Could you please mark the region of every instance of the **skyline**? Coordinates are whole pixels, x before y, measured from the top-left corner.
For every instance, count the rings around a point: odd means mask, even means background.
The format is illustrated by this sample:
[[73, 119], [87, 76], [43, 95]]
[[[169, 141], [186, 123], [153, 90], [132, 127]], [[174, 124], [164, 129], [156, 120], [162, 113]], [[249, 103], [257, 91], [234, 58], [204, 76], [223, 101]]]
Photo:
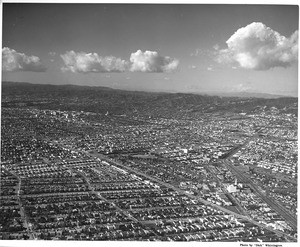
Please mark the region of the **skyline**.
[[203, 93], [208, 92], [254, 92], [298, 96], [298, 5], [222, 5], [186, 4], [182, 5], [170, 4], [53, 4], [21, 4], [3, 3], [2, 81], [20, 81], [47, 84], [67, 84], [99, 86], [130, 90]]

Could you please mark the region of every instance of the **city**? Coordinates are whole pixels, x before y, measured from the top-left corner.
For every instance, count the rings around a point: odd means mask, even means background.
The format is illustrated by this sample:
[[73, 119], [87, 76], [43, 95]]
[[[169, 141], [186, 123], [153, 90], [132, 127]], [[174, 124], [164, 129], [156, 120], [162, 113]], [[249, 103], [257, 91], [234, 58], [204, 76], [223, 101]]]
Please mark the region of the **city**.
[[[55, 90], [47, 92], [47, 97], [43, 96], [44, 106], [40, 101], [33, 84], [14, 84], [21, 90], [11, 95], [10, 83], [3, 83], [2, 96], [1, 137], [1, 224], [0, 233], [2, 239], [79, 240], [133, 240], [168, 241], [237, 241], [294, 242], [297, 238], [297, 99], [289, 98], [267, 100], [208, 97], [200, 111], [186, 111], [183, 106], [171, 108], [166, 116], [164, 107], [151, 106], [147, 111], [139, 111], [135, 106], [127, 108], [126, 114], [120, 115], [114, 102], [106, 104], [106, 110], [97, 108], [100, 112], [88, 112], [80, 110], [91, 101], [80, 97], [76, 105], [72, 104], [76, 91], [69, 97], [62, 97], [66, 110], [62, 110], [60, 100], [54, 97]], [[176, 95], [188, 102], [192, 97], [195, 102], [204, 96], [187, 95]], [[223, 100], [222, 106], [235, 103], [237, 110], [227, 111], [218, 106]], [[129, 93], [110, 91], [118, 97]]]
[[0, 176], [0, 246], [13, 247], [41, 245], [97, 245], [102, 244], [125, 245], [188, 245], [254, 247], [275, 247], [298, 246], [298, 70], [299, 2], [294, 0], [265, 3], [216, 1], [199, 3], [171, 2], [102, 2], [96, 1], [30, 2], [3, 0], [0, 5], [2, 17], [1, 90], [1, 153]]

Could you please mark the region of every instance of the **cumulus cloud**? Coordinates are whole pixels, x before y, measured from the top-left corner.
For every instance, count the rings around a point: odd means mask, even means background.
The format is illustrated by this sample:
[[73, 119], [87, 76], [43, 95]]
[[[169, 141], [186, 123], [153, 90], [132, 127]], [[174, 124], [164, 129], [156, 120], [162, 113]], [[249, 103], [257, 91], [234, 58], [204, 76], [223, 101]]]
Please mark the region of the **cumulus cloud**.
[[219, 48], [220, 48], [218, 44], [216, 44], [213, 46], [214, 50], [219, 50]]
[[5, 48], [2, 48], [2, 70], [11, 72], [18, 71], [25, 71], [42, 72], [46, 71], [46, 67], [42, 64], [40, 58], [36, 56], [29, 56], [23, 53], [20, 53], [14, 50], [7, 47], [3, 47]]
[[107, 72], [124, 72], [127, 66], [127, 61], [112, 56], [102, 57], [95, 53], [76, 52], [72, 51], [67, 51], [66, 53], [61, 55], [65, 65], [62, 69], [64, 71], [68, 71], [82, 73], [87, 73], [92, 72], [96, 73]]
[[54, 56], [56, 55], [56, 52], [50, 51], [48, 54], [53, 57]]
[[[208, 49], [204, 49], [196, 48], [198, 49], [194, 49], [196, 50], [189, 55], [192, 57], [210, 57], [214, 55], [214, 51], [213, 53], [212, 51]], [[217, 45], [213, 46], [214, 50], [218, 50], [215, 48], [220, 48], [218, 47], [220, 46]]]
[[142, 52], [140, 49], [136, 52], [131, 54], [130, 58], [130, 62], [112, 56], [102, 57], [95, 53], [88, 53], [82, 52], [68, 51], [64, 54], [60, 55], [64, 63], [64, 67], [61, 67], [62, 71], [68, 71], [80, 73], [88, 73], [92, 72], [96, 73], [107, 72], [122, 72], [126, 71], [137, 72], [172, 72], [176, 70], [178, 66], [179, 62], [177, 59], [166, 56], [161, 56], [155, 51], [148, 51]]
[[204, 51], [202, 49], [198, 48], [195, 50], [195, 51], [190, 54], [190, 56], [198, 56], [202, 54], [203, 54]]
[[298, 31], [296, 31], [288, 38], [271, 29], [262, 23], [258, 22], [254, 22], [244, 27], [239, 29], [226, 41], [228, 48], [219, 50], [217, 52], [217, 61], [221, 63], [229, 63], [238, 65], [243, 68], [257, 70], [267, 70], [276, 67], [286, 67], [290, 66], [298, 60]]
[[190, 69], [196, 69], [198, 67], [194, 65], [191, 65], [187, 67]]
[[174, 71], [178, 68], [179, 62], [177, 59], [168, 57], [169, 56], [161, 56], [155, 51], [148, 51], [142, 52], [140, 49], [136, 52], [131, 54], [130, 59], [131, 64], [130, 71], [135, 72], [139, 71], [142, 72], [170, 72]]

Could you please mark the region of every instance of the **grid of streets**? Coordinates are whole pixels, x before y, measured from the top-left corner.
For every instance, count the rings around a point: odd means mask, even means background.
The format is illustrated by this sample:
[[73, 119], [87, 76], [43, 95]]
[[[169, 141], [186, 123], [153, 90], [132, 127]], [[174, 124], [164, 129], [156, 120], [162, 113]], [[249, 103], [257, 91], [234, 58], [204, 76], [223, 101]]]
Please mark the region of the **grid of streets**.
[[151, 117], [96, 113], [81, 111], [69, 111], [42, 109], [24, 106], [12, 107], [2, 107], [1, 126], [1, 178], [0, 233], [1, 239], [120, 240], [199, 241], [297, 241], [297, 115], [286, 111], [298, 107], [293, 103], [280, 110], [275, 107], [268, 108], [260, 107], [250, 113], [209, 113], [193, 118]]

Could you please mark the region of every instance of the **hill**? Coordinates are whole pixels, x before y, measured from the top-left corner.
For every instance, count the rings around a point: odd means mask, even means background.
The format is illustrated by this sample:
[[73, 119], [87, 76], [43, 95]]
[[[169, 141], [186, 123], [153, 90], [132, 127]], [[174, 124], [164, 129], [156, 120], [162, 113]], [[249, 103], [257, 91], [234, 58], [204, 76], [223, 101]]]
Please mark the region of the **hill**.
[[106, 87], [67, 85], [36, 84], [17, 82], [2, 82], [2, 106], [15, 106], [20, 104], [32, 107], [32, 106], [45, 109], [54, 109], [67, 110], [86, 111], [102, 113], [110, 112], [116, 114], [131, 114], [135, 113], [152, 115], [167, 116], [187, 116], [191, 117], [195, 114], [221, 112], [254, 112], [257, 108], [264, 107], [268, 110], [272, 107], [295, 113], [297, 110], [297, 98], [287, 97], [282, 97], [269, 99], [253, 97], [226, 97], [203, 95], [187, 93], [163, 93], [119, 90]]

